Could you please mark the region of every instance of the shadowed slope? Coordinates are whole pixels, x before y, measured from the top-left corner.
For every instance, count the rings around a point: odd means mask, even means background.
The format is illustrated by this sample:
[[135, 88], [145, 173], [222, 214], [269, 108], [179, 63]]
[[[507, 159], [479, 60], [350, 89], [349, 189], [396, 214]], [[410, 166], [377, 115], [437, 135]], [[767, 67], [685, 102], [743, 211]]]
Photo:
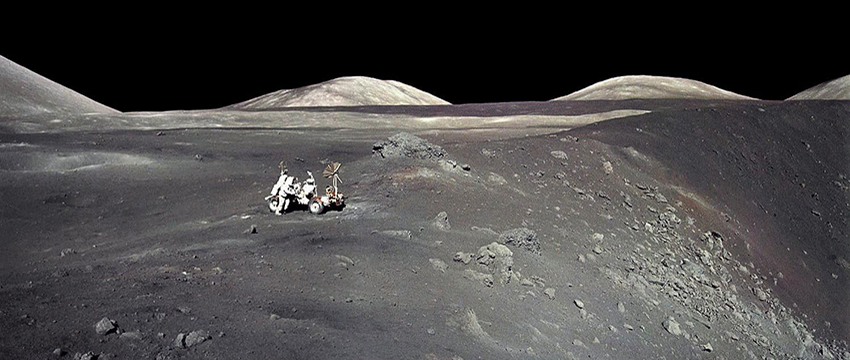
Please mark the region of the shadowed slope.
[[840, 78], [814, 86], [789, 98], [788, 100], [850, 100], [850, 75], [847, 75]]

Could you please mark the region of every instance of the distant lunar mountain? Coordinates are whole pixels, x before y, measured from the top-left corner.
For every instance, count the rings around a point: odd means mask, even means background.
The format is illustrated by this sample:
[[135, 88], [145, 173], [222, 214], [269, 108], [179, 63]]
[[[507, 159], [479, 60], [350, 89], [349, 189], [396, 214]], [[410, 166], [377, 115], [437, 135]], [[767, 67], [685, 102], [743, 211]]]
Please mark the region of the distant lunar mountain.
[[818, 85], [797, 94], [789, 98], [788, 100], [850, 100], [850, 74], [837, 79], [827, 82]]
[[281, 90], [243, 102], [229, 106], [229, 108], [242, 109], [265, 109], [287, 107], [320, 107], [343, 106], [396, 105], [449, 105], [451, 104], [437, 97], [408, 85], [395, 81], [390, 81], [358, 76], [356, 77], [343, 77], [316, 84], [295, 89]]
[[753, 98], [730, 92], [702, 82], [681, 78], [639, 75], [641, 76], [624, 76], [612, 78], [592, 85], [588, 87], [568, 95], [554, 99], [552, 101], [575, 100], [615, 100], [638, 99], [699, 99], [714, 100], [718, 99], [731, 100], [756, 100]]
[[0, 55], [0, 116], [17, 115], [16, 116], [50, 112], [76, 114], [89, 113], [114, 113], [118, 111], [99, 103], [23, 67]]

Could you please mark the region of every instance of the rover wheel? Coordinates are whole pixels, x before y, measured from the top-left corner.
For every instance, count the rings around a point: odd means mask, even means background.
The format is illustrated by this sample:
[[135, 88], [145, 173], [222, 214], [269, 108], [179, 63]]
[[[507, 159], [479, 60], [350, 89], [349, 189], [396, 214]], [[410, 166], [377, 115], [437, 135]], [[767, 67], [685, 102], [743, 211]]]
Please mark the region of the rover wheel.
[[312, 199], [308, 204], [309, 211], [314, 214], [320, 214], [323, 212], [324, 208], [323, 204], [318, 200], [316, 199]]

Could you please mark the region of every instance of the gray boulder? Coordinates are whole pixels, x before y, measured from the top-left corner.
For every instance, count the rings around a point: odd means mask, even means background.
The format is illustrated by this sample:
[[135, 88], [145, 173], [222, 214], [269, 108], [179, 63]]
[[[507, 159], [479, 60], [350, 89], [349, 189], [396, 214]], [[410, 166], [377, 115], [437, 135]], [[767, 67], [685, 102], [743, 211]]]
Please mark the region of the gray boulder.
[[421, 138], [405, 132], [401, 132], [373, 145], [373, 156], [377, 156], [383, 158], [404, 157], [418, 159], [441, 159], [448, 155], [440, 146], [432, 144]]
[[117, 323], [114, 321], [105, 317], [104, 317], [94, 325], [97, 334], [101, 335], [105, 335], [117, 331], [118, 329]]
[[434, 225], [437, 229], [447, 231], [451, 229], [451, 226], [449, 222], [447, 213], [445, 211], [438, 213], [434, 220]]
[[539, 241], [535, 232], [526, 228], [517, 228], [502, 232], [499, 237], [499, 241], [500, 243], [526, 249], [531, 252], [536, 254], [540, 254], [540, 246]]
[[212, 338], [208, 331], [204, 330], [197, 330], [193, 331], [186, 335], [184, 342], [187, 348], [198, 345]]

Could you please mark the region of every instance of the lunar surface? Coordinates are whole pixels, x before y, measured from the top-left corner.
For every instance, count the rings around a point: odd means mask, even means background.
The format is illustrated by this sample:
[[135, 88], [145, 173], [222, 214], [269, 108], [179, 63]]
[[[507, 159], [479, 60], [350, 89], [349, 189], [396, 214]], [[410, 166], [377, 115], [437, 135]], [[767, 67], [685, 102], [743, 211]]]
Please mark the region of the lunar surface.
[[405, 84], [393, 80], [388, 81], [365, 77], [343, 77], [296, 89], [281, 90], [239, 103], [228, 107], [234, 109], [252, 110], [261, 109], [270, 109], [286, 107], [318, 107], [341, 106], [394, 105], [448, 105], [449, 103], [430, 94]]
[[816, 86], [799, 93], [789, 98], [788, 100], [850, 100], [850, 75], [845, 76]]
[[755, 100], [755, 99], [728, 91], [694, 80], [672, 77], [650, 76], [638, 75], [640, 76], [625, 76], [617, 77], [600, 82], [583, 89], [562, 97], [554, 99], [554, 101], [573, 100], [615, 100], [638, 99], [700, 99], [709, 100], [713, 99], [732, 100]]
[[[848, 229], [850, 101], [763, 101], [723, 95], [618, 97], [605, 100], [452, 105], [414, 95], [432, 105], [402, 105], [400, 93], [380, 99], [385, 83], [369, 80], [325, 103], [317, 99], [289, 108], [287, 92], [221, 110], [118, 113], [21, 69], [6, 63], [0, 88], [0, 301], [0, 357], [27, 359], [585, 359], [850, 359], [850, 246]], [[278, 178], [281, 161], [302, 181], [313, 171], [321, 190], [331, 182], [319, 175], [328, 163], [338, 162], [347, 206], [316, 215], [297, 205], [279, 217], [270, 212], [264, 199]], [[704, 94], [687, 84], [642, 78], [647, 86], [676, 94]], [[19, 91], [50, 85], [55, 91]]]

